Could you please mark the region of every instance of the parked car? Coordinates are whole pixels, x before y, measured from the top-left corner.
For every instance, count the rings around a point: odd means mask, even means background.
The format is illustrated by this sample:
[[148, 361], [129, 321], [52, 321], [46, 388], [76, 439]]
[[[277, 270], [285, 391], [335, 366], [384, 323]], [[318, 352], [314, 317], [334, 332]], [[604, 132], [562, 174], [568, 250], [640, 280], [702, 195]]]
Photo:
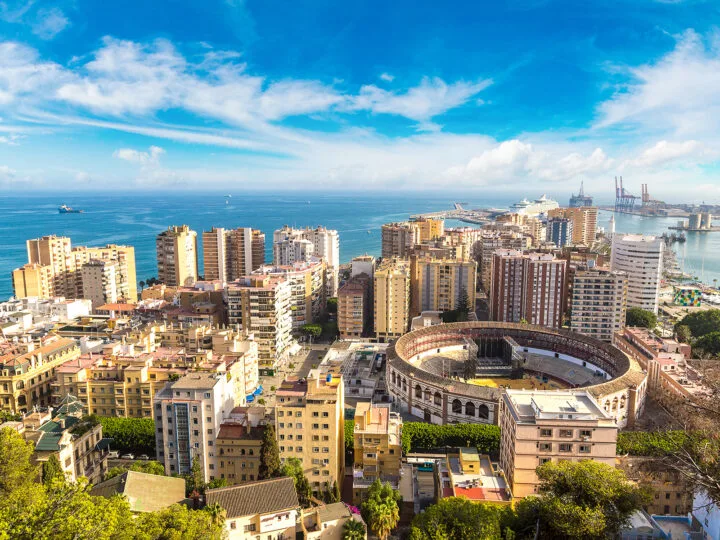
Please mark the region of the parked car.
[[138, 456], [139, 461], [140, 460], [142, 460], [146, 461], [150, 459], [148, 455], [144, 454], [142, 454]]
[[119, 457], [119, 452], [117, 451], [109, 451], [108, 456], [109, 459], [118, 459]]
[[121, 455], [121, 459], [132, 460], [136, 459], [135, 458], [134, 454], [130, 453], [126, 454]]

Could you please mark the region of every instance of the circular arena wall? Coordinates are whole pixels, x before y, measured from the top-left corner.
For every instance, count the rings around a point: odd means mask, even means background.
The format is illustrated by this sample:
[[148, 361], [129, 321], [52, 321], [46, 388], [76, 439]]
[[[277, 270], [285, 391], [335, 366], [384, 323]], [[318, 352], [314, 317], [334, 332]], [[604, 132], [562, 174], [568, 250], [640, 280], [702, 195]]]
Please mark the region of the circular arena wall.
[[[499, 402], [503, 389], [467, 383], [459, 378], [449, 378], [422, 368], [422, 360], [448, 352], [467, 349], [469, 343], [478, 340], [482, 343], [508, 339], [514, 341], [522, 352], [544, 353], [543, 362], [553, 362], [556, 357], [578, 362], [602, 374], [602, 383], [583, 386], [609, 414], [617, 419], [619, 426], [631, 425], [643, 408], [646, 390], [646, 377], [635, 361], [610, 344], [573, 332], [526, 324], [491, 322], [465, 322], [435, 325], [410, 332], [397, 339], [388, 349], [386, 380], [389, 393], [400, 409], [428, 422], [439, 424], [454, 423], [497, 423]], [[558, 365], [555, 373], [564, 368]]]

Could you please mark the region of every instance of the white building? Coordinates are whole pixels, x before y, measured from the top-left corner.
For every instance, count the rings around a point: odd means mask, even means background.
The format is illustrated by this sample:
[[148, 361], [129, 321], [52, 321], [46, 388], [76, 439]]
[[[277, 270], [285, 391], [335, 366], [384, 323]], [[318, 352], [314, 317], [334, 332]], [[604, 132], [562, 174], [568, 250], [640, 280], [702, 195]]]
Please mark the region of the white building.
[[611, 270], [625, 272], [628, 276], [628, 286], [627, 303], [628, 307], [637, 307], [657, 313], [660, 283], [662, 274], [664, 244], [661, 238], [653, 236], [646, 236], [633, 234], [625, 235], [618, 234], [613, 237], [611, 260]]
[[599, 268], [582, 268], [576, 270], [573, 281], [571, 307], [571, 330], [607, 342], [612, 342], [614, 333], [624, 329], [626, 312], [628, 279], [626, 272], [615, 272]]
[[117, 303], [121, 297], [120, 290], [120, 279], [119, 262], [110, 260], [92, 259], [82, 267], [81, 271], [82, 281], [82, 289], [83, 297], [92, 301], [93, 308], [96, 309], [100, 306], [111, 303]]
[[189, 474], [193, 459], [197, 456], [200, 460], [205, 482], [220, 476], [218, 461], [214, 449], [214, 442], [224, 418], [228, 416], [235, 406], [234, 378], [228, 378], [225, 374], [217, 373], [194, 372], [186, 375], [176, 381], [168, 383], [154, 398], [156, 433], [157, 460], [164, 465], [168, 474]]
[[[338, 287], [338, 277], [340, 261], [339, 254], [339, 236], [337, 230], [331, 230], [321, 226], [314, 228], [296, 229], [286, 225], [273, 232], [273, 253], [275, 265], [290, 265], [296, 262], [304, 261], [313, 256], [325, 259], [329, 270], [328, 289], [328, 296], [336, 296]], [[302, 242], [302, 239], [310, 243]]]
[[702, 536], [697, 537], [706, 540], [720, 540], [720, 507], [712, 501], [704, 491], [700, 491], [695, 496], [693, 502], [692, 520], [693, 524], [693, 530], [702, 529]]

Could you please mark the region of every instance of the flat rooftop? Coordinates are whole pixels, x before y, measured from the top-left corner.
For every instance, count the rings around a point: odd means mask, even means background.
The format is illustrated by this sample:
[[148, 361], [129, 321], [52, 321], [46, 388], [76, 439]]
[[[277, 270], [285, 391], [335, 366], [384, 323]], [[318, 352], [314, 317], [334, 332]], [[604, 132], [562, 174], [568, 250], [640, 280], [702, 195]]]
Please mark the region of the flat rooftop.
[[561, 418], [592, 420], [611, 420], [610, 416], [599, 406], [587, 391], [569, 390], [542, 391], [524, 390], [516, 390], [508, 389], [505, 395], [506, 402], [509, 402], [510, 408], [517, 420], [523, 422], [534, 422], [535, 420]]

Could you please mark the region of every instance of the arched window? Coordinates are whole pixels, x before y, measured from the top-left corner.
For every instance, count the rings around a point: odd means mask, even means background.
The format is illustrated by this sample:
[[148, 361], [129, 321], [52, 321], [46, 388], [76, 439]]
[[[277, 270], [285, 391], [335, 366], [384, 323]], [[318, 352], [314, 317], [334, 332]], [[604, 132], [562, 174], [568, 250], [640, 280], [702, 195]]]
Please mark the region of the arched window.
[[604, 407], [605, 410], [608, 411], [610, 410], [610, 401], [608, 400], [606, 400]]
[[441, 405], [442, 403], [442, 397], [440, 393], [439, 392], [435, 392], [434, 397], [434, 404], [437, 405]]
[[620, 400], [620, 409], [624, 409], [626, 405], [626, 397], [627, 396], [623, 395]]
[[240, 455], [245, 455], [246, 452], [244, 448], [242, 449], [241, 449], [240, 453], [242, 454]]
[[618, 407], [618, 399], [619, 398], [615, 397], [612, 403], [612, 408], [610, 409], [614, 412], [617, 411]]
[[419, 384], [415, 386], [415, 397], [418, 398], [422, 398], [422, 389]]
[[475, 409], [475, 404], [471, 402], [467, 402], [465, 408], [465, 414], [469, 416], [475, 416], [475, 412], [476, 408]]
[[391, 374], [391, 380], [393, 385], [396, 385], [396, 373], [394, 370]]
[[461, 414], [462, 412], [462, 404], [460, 400], [456, 399], [452, 401], [452, 412], [457, 414]]
[[487, 405], [483, 404], [480, 404], [478, 408], [478, 417], [484, 419], [488, 419], [489, 417], [489, 409]]
[[254, 451], [253, 449], [249, 449], [249, 455], [254, 455]]
[[424, 400], [429, 401], [431, 401], [432, 397], [432, 395], [429, 389], [425, 389], [424, 392]]

